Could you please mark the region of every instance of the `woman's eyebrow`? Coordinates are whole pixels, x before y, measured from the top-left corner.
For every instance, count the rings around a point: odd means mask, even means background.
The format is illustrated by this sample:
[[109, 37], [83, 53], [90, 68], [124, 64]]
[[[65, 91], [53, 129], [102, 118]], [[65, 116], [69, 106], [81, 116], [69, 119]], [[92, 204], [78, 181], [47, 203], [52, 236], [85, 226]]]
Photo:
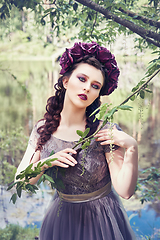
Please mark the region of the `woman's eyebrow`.
[[[100, 84], [98, 85], [102, 85], [99, 81], [95, 80], [94, 81], [94, 82]], [[81, 73], [83, 75], [87, 78], [89, 78], [89, 76], [85, 75], [87, 74]]]
[[100, 84], [98, 85], [102, 85], [100, 82], [95, 80], [94, 82]]

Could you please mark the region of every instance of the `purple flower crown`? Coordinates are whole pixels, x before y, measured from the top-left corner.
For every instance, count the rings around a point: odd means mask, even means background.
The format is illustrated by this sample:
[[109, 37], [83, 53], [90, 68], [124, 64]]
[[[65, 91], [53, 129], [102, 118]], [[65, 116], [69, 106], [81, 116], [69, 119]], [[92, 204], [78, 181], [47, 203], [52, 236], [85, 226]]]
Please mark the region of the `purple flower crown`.
[[78, 42], [80, 43], [75, 43], [73, 47], [69, 49], [66, 48], [66, 51], [65, 51], [60, 59], [60, 64], [62, 68], [60, 72], [62, 75], [68, 71], [69, 71], [71, 66], [77, 62], [79, 60], [86, 56], [94, 56], [104, 67], [107, 71], [107, 79], [103, 88], [103, 91], [101, 95], [108, 95], [112, 93], [117, 87], [118, 81], [118, 77], [120, 73], [117, 63], [113, 54], [106, 48], [102, 47], [98, 44], [96, 42], [88, 43], [84, 43]]

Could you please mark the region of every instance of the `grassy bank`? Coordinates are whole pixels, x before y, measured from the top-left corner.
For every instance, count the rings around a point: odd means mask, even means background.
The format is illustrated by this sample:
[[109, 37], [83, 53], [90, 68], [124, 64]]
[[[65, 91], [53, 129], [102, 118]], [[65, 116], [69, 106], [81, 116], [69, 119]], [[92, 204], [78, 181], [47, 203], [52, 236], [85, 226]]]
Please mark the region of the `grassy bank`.
[[24, 228], [18, 225], [10, 224], [5, 228], [4, 229], [0, 229], [0, 240], [23, 240], [21, 239], [26, 240], [33, 240], [38, 239], [39, 231], [39, 229], [35, 228], [27, 227], [29, 228]]

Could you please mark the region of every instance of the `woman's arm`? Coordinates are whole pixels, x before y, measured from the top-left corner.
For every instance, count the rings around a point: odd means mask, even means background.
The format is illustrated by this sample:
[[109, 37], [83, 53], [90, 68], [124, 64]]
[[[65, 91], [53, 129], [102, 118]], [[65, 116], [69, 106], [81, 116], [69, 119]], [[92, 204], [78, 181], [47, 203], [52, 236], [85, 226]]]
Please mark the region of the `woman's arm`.
[[[65, 149], [56, 153], [51, 156], [47, 157], [49, 158], [40, 159], [40, 151], [38, 151], [34, 152], [34, 150], [29, 144], [23, 158], [17, 170], [16, 175], [17, 177], [17, 175], [31, 164], [33, 163], [33, 165], [32, 169], [34, 169], [40, 161], [42, 163], [50, 159], [56, 158], [58, 160], [53, 161], [52, 163], [52, 167], [55, 166], [64, 167], [62, 168], [67, 168], [70, 166], [75, 166], [76, 163], [77, 165], [77, 161], [69, 154], [76, 154], [76, 151], [70, 148]], [[42, 168], [41, 167], [42, 172], [34, 178], [30, 179], [30, 184], [35, 184], [43, 174], [46, 169], [50, 167], [49, 166], [45, 164], [44, 164]]]
[[[55, 158], [56, 160], [55, 159], [52, 163], [51, 161], [52, 166], [50, 167], [56, 166], [58, 166], [64, 168], [68, 168], [70, 166], [75, 166], [76, 163], [77, 165], [77, 161], [69, 154], [75, 154], [77, 153], [74, 149], [68, 148], [65, 149], [56, 153], [52, 155], [47, 158], [43, 159], [40, 160], [40, 151], [37, 151], [34, 156], [31, 162], [32, 164], [33, 162], [33, 169], [39, 162], [40, 161], [42, 163], [46, 161], [47, 160]], [[45, 164], [44, 164], [42, 168], [42, 173], [38, 175], [37, 176], [37, 177], [30, 179], [30, 183], [33, 184], [35, 184], [43, 174], [46, 169], [49, 168], [49, 166]]]
[[[23, 158], [17, 169], [17, 171], [15, 177], [15, 182], [16, 180], [16, 176], [22, 171], [28, 167], [29, 165], [33, 163], [33, 165], [32, 169], [34, 169], [40, 161], [42, 163], [45, 161], [51, 159], [56, 158], [58, 159], [52, 162], [52, 166], [56, 166], [54, 165], [61, 167], [66, 168], [70, 166], [74, 166], [77, 162], [76, 161], [70, 154], [76, 154], [76, 151], [70, 148], [65, 149], [56, 153], [55, 154], [44, 159], [40, 159], [40, 152], [39, 150], [35, 151], [37, 144], [38, 138], [40, 137], [38, 133], [37, 134], [37, 129], [44, 124], [44, 121], [43, 120], [39, 121], [37, 123], [34, 127], [30, 136], [27, 148]], [[35, 184], [43, 174], [45, 169], [47, 169], [49, 166], [45, 164], [42, 168], [42, 173], [37, 176], [37, 177], [30, 179], [30, 183], [33, 184]]]
[[97, 137], [96, 141], [102, 141], [100, 145], [106, 145], [111, 143], [120, 146], [120, 148], [112, 152], [106, 153], [106, 157], [108, 164], [113, 185], [117, 193], [122, 197], [126, 199], [129, 199], [134, 193], [137, 180], [138, 176], [138, 148], [136, 140], [127, 134], [122, 131], [117, 130], [115, 126], [112, 130], [108, 129], [103, 130], [98, 133], [95, 137]]

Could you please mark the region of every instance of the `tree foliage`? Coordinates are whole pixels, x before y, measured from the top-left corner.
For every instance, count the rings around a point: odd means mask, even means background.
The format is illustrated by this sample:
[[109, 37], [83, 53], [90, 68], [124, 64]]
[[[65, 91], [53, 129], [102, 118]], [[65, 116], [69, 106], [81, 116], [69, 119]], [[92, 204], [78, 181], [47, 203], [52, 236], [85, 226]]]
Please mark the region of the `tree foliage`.
[[135, 38], [136, 43], [139, 48], [151, 46], [153, 48], [160, 47], [160, 24], [159, 20], [160, 16], [160, 0], [120, 0], [122, 1], [114, 0], [97, 0], [93, 1], [89, 0], [56, 0], [52, 1], [42, 0], [44, 1], [36, 0], [25, 1], [17, 0], [6, 0], [8, 1], [0, 0], [0, 16], [2, 21], [10, 16], [10, 12], [13, 6], [21, 11], [28, 10], [28, 11], [32, 10], [35, 14], [37, 21], [44, 25], [49, 21], [50, 23], [50, 30], [58, 35], [62, 32], [65, 33], [69, 29], [79, 29], [79, 32], [75, 31], [75, 38], [79, 38], [85, 40], [94, 40], [100, 43], [108, 42], [109, 43], [115, 40], [118, 34], [124, 33], [125, 34], [131, 34], [136, 33]]

